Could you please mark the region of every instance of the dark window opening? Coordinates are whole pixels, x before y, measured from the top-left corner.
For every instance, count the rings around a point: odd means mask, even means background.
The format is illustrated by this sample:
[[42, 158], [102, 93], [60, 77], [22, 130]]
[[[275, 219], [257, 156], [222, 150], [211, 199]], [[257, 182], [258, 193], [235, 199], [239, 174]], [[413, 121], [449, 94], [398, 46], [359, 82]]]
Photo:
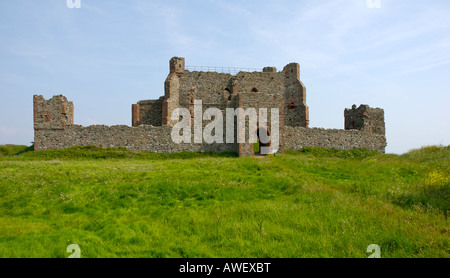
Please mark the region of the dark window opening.
[[225, 88], [224, 91], [226, 91], [228, 94], [228, 101], [231, 101], [232, 97], [232, 94], [229, 88]]
[[291, 95], [289, 100], [288, 109], [296, 109], [297, 107], [295, 100], [294, 95]]

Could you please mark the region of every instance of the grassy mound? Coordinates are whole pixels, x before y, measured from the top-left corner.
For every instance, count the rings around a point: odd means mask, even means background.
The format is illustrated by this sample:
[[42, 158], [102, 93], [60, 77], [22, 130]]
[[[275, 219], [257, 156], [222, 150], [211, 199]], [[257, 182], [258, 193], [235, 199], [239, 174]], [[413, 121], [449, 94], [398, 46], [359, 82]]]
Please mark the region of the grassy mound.
[[88, 146], [55, 151], [31, 152], [0, 158], [0, 257], [69, 257], [65, 250], [69, 244], [79, 244], [82, 258], [97, 257], [230, 257], [236, 258], [345, 257], [365, 258], [371, 254], [366, 253], [367, 245], [376, 244], [381, 246], [381, 257], [450, 257], [449, 196], [450, 157], [447, 146], [428, 147], [401, 155], [381, 154], [363, 150], [342, 151], [311, 148], [278, 156], [237, 158], [234, 154], [203, 154], [193, 153], [171, 154], [138, 153], [120, 149], [104, 149]]
[[13, 155], [22, 152], [28, 148], [27, 146], [21, 145], [0, 145], [0, 156], [4, 156]]
[[420, 162], [431, 161], [437, 161], [448, 160], [450, 156], [450, 146], [425, 146], [425, 147], [418, 149], [412, 150], [402, 155], [402, 157]]

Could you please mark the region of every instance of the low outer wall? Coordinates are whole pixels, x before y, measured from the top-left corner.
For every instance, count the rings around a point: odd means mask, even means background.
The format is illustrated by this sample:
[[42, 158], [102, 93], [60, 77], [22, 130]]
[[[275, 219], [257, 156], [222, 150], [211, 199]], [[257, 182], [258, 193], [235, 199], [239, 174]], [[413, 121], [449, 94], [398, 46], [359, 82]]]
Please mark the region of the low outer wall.
[[[238, 144], [194, 144], [196, 143], [189, 144], [183, 143], [177, 144], [172, 141], [171, 135], [172, 127], [168, 126], [158, 126], [142, 125], [137, 127], [121, 126], [114, 126], [110, 127], [101, 125], [85, 127], [78, 125], [69, 125], [63, 130], [35, 130], [35, 150], [39, 150], [62, 149], [77, 146], [93, 145], [105, 148], [110, 147], [123, 147], [129, 150], [136, 151], [147, 151], [161, 153], [168, 153], [188, 151], [197, 152], [238, 152]], [[364, 148], [372, 150], [376, 150], [385, 153], [386, 139], [384, 135], [372, 134], [357, 130], [348, 130], [313, 128], [294, 127], [284, 126], [284, 150], [299, 150], [303, 147], [318, 147], [344, 149]]]
[[35, 130], [35, 150], [38, 151], [42, 150], [61, 149], [77, 146], [93, 145], [104, 148], [111, 147], [122, 147], [134, 151], [147, 151], [161, 153], [168, 153], [188, 151], [197, 152], [237, 152], [237, 144], [187, 144], [185, 143], [177, 144], [172, 141], [171, 135], [172, 127], [168, 126], [158, 126], [142, 125], [137, 127], [121, 126], [111, 126], [111, 127], [100, 125], [85, 127], [78, 125], [69, 125], [63, 130]]
[[384, 153], [387, 144], [385, 135], [372, 134], [358, 130], [344, 130], [334, 129], [312, 128], [294, 127], [286, 126], [284, 132], [284, 150], [299, 150], [303, 147], [317, 147], [341, 149], [348, 149], [361, 148], [378, 151]]

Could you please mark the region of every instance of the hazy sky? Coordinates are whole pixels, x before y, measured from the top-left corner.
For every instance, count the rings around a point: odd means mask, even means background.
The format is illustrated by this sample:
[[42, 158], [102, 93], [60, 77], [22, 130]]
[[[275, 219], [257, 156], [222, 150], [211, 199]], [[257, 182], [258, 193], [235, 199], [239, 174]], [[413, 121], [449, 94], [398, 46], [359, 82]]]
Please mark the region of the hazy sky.
[[75, 104], [75, 123], [83, 125], [100, 124], [112, 125], [121, 124], [131, 125], [131, 105], [139, 100], [156, 99], [164, 94], [163, 84], [169, 70], [169, 59], [174, 56], [186, 57], [186, 65], [261, 68], [274, 65], [280, 71], [289, 62], [299, 62], [301, 69], [301, 79], [307, 89], [307, 101], [310, 111], [310, 127], [344, 128], [343, 110], [355, 104], [384, 108], [388, 143], [387, 152], [400, 153], [426, 145], [437, 144], [450, 145], [450, 1], [380, 0], [380, 7], [369, 8], [366, 0], [250, 1], [211, 0], [207, 1], [93, 0], [81, 0], [81, 8], [68, 8], [65, 0], [0, 0], [0, 144], [30, 144], [33, 140], [33, 94], [41, 94], [47, 99], [61, 93]]

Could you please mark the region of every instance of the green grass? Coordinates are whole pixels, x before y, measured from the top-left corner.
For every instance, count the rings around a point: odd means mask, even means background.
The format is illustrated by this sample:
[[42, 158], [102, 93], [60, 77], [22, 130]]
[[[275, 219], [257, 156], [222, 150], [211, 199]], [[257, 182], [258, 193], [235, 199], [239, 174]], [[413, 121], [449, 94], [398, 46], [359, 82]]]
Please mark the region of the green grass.
[[253, 152], [255, 153], [259, 153], [260, 151], [260, 145], [259, 141], [253, 144]]
[[123, 149], [101, 149], [90, 146], [43, 152], [24, 152], [0, 157], [0, 257], [68, 257], [67, 246], [74, 243], [80, 245], [82, 257], [190, 257], [276, 258], [309, 257], [369, 257], [365, 250], [369, 244], [379, 244], [382, 257], [450, 257], [449, 201], [450, 147], [426, 147], [400, 156], [363, 150], [348, 151], [307, 148], [300, 151], [262, 158], [238, 158], [229, 153], [220, 154], [196, 153], [164, 154], [130, 152]]
[[0, 158], [1, 156], [5, 156], [14, 155], [20, 153], [26, 150], [29, 147], [22, 145], [0, 145]]

